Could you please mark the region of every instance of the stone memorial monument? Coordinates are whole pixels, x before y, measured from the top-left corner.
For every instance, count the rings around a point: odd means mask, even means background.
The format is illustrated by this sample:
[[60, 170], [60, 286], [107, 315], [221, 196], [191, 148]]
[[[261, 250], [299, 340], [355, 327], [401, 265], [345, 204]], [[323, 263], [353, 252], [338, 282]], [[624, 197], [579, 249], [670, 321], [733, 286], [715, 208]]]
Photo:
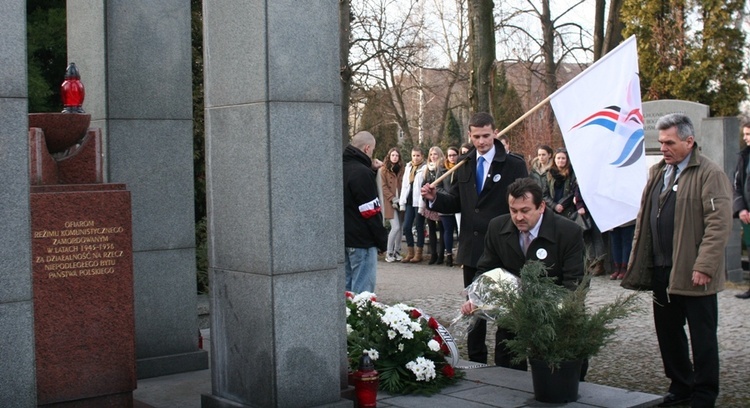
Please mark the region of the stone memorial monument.
[[[41, 406], [61, 406], [72, 402], [81, 407], [116, 406], [133, 406], [132, 392], [136, 387], [133, 277], [130, 195], [124, 184], [102, 184], [102, 144], [100, 128], [89, 128], [90, 116], [82, 111], [83, 91], [75, 65], [70, 64], [62, 90], [65, 109], [63, 113], [29, 114], [29, 162], [35, 346], [36, 356], [37, 404]], [[67, 87], [72, 81], [77, 87]]]

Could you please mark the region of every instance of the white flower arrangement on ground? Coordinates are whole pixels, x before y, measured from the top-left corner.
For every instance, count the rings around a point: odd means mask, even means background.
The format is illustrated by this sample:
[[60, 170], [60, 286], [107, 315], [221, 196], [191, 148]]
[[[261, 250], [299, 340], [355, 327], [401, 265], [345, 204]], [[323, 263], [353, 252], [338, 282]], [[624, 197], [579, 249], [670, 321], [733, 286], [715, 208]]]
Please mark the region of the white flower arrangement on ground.
[[347, 325], [347, 350], [350, 369], [355, 372], [362, 352], [366, 352], [374, 363], [380, 379], [380, 389], [392, 393], [412, 393], [433, 394], [446, 386], [455, 383], [458, 378], [463, 376], [463, 372], [456, 372], [451, 364], [458, 359], [457, 350], [449, 333], [434, 319], [414, 308], [401, 303], [391, 306], [378, 303], [373, 293], [365, 292], [356, 295], [346, 291]]

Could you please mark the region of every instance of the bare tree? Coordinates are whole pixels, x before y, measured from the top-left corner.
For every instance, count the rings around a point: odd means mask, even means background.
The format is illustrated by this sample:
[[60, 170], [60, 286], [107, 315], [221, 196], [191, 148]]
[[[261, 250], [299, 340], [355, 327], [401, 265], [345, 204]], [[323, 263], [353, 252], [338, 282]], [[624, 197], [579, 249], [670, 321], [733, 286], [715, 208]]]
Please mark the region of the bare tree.
[[418, 128], [418, 119], [411, 110], [407, 109], [408, 93], [421, 93], [420, 69], [423, 65], [425, 49], [423, 38], [423, 17], [418, 0], [353, 0], [351, 4], [353, 17], [351, 31], [349, 65], [352, 71], [351, 93], [354, 98], [358, 95], [366, 95], [368, 89], [383, 89], [392, 96], [386, 103], [387, 110], [382, 117], [383, 123], [396, 123], [403, 133], [403, 137], [413, 141], [412, 128]]
[[620, 12], [623, 4], [623, 0], [610, 0], [609, 5], [609, 11], [607, 15], [606, 26], [604, 18], [607, 0], [596, 0], [595, 5], [595, 21], [593, 37], [594, 41], [593, 46], [594, 60], [598, 60], [609, 51], [615, 48], [623, 40], [622, 33], [624, 26], [620, 18]]
[[496, 59], [493, 10], [495, 5], [492, 0], [468, 0], [469, 32], [469, 42], [471, 69], [469, 99], [473, 112], [489, 112], [492, 99], [492, 94], [494, 65]]
[[441, 95], [442, 103], [440, 111], [440, 118], [444, 118], [439, 123], [437, 134], [441, 137], [445, 132], [446, 121], [449, 111], [457, 107], [465, 107], [465, 98], [457, 98], [452, 94], [457, 83], [468, 79], [466, 65], [468, 45], [467, 32], [468, 28], [467, 7], [467, 0], [455, 0], [452, 11], [443, 0], [434, 0], [433, 7], [436, 13], [439, 31], [427, 34], [432, 38], [430, 46], [434, 50], [439, 50], [438, 60], [448, 63], [445, 67], [437, 66], [434, 70], [443, 72], [447, 77], [447, 82], [440, 87], [431, 87], [430, 90], [437, 94], [438, 90], [443, 90]]
[[[543, 84], [545, 97], [555, 92], [558, 88], [558, 70], [564, 61], [578, 62], [582, 56], [588, 55], [590, 48], [586, 45], [590, 35], [582, 25], [569, 19], [568, 15], [586, 1], [577, 0], [554, 17], [552, 13], [550, 0], [533, 1], [525, 0], [514, 6], [507, 4], [499, 13], [497, 28], [505, 49], [509, 50], [508, 60], [523, 63], [531, 69], [531, 74], [541, 79]], [[554, 119], [551, 110], [543, 110], [543, 116], [550, 132], [554, 129]], [[534, 25], [535, 20], [539, 25]]]

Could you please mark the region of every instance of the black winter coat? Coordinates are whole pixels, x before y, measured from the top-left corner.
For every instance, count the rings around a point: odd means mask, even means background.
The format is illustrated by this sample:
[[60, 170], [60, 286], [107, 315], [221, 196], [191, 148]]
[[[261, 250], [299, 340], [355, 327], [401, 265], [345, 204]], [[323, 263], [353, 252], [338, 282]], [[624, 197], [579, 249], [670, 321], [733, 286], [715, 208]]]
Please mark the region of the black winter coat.
[[512, 182], [519, 178], [528, 177], [528, 171], [525, 162], [517, 156], [507, 154], [501, 142], [494, 139], [495, 154], [480, 197], [476, 191], [476, 150], [472, 149], [458, 160], [468, 159], [468, 161], [453, 173], [453, 183], [448, 191], [442, 191], [438, 189], [435, 201], [431, 209], [444, 214], [461, 213], [461, 220], [458, 251], [455, 263], [475, 268], [479, 259], [482, 254], [485, 234], [489, 223], [492, 218], [509, 212], [507, 188]]
[[349, 144], [345, 149], [343, 155], [344, 214], [345, 238], [345, 247], [366, 248], [376, 247], [381, 251], [387, 251], [387, 231], [384, 226], [383, 219], [376, 181], [376, 172], [371, 169], [372, 161], [367, 155]]
[[575, 223], [562, 216], [556, 214], [550, 209], [546, 207], [538, 235], [531, 243], [526, 255], [523, 254], [519, 241], [519, 231], [512, 222], [509, 215], [505, 215], [495, 218], [490, 222], [485, 242], [483, 254], [477, 265], [478, 273], [482, 273], [495, 268], [503, 268], [518, 276], [521, 269], [527, 260], [538, 260], [544, 263], [548, 268], [548, 276], [555, 278], [557, 284], [562, 285], [571, 290], [575, 289], [584, 276], [584, 246], [582, 229]]

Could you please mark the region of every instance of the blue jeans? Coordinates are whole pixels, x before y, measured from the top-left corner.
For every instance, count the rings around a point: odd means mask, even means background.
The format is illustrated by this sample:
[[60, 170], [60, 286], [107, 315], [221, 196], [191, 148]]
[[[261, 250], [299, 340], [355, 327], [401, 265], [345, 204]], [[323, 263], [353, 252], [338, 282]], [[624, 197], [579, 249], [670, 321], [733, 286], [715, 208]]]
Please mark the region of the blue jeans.
[[361, 248], [345, 247], [345, 253], [346, 290], [356, 293], [367, 292], [374, 293], [375, 289], [377, 258], [377, 247]]
[[628, 264], [630, 253], [632, 248], [632, 244], [635, 225], [629, 225], [631, 226], [619, 227], [614, 228], [610, 233], [610, 238], [612, 250], [612, 259], [615, 264]]
[[446, 254], [452, 252], [453, 248], [453, 236], [456, 229], [456, 219], [454, 213], [449, 215], [441, 215], [440, 218], [443, 228], [443, 238], [445, 250]]
[[425, 219], [422, 215], [418, 213], [418, 208], [407, 204], [405, 212], [405, 216], [403, 230], [406, 239], [407, 247], [414, 247], [414, 237], [412, 231], [412, 225], [416, 223], [417, 243], [416, 247], [423, 248], [425, 239], [424, 231], [425, 229]]

